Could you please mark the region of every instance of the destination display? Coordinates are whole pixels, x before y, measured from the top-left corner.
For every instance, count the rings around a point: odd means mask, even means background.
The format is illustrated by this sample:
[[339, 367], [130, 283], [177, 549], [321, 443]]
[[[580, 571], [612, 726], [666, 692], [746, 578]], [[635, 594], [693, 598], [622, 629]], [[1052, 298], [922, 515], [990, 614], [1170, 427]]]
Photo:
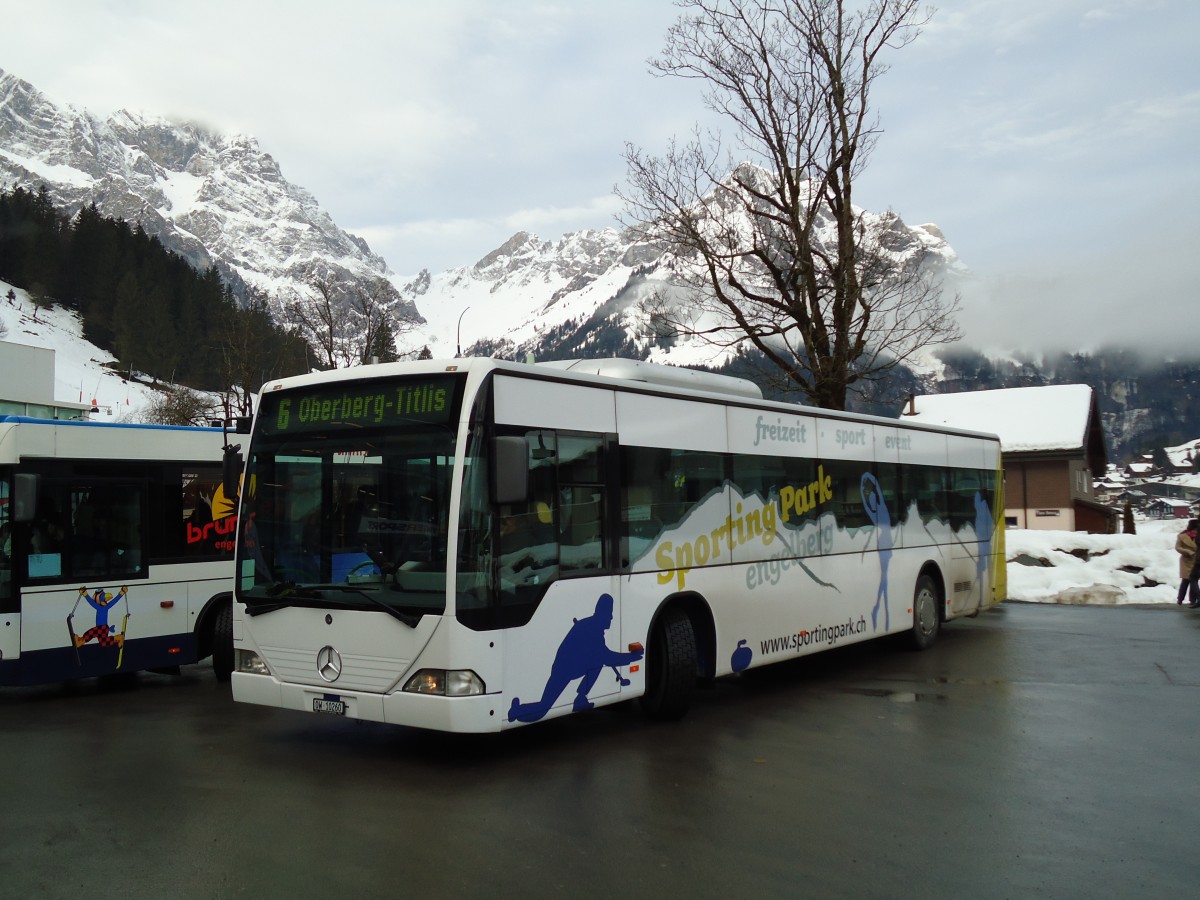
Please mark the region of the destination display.
[[411, 379], [353, 383], [342, 385], [325, 385], [293, 392], [263, 395], [258, 419], [260, 431], [265, 434], [282, 435], [334, 428], [370, 428], [452, 423], [457, 414], [456, 391], [458, 380], [457, 376], [431, 376]]

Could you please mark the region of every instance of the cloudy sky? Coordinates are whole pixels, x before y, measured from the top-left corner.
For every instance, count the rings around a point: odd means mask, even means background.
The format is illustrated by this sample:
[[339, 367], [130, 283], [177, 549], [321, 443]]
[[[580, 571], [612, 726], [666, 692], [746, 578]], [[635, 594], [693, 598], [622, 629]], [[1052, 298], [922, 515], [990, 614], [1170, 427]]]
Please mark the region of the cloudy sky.
[[[572, 229], [613, 226], [626, 141], [657, 154], [705, 116], [696, 84], [652, 77], [646, 65], [680, 11], [668, 0], [354, 0], [209, 0], [201, 5], [137, 0], [0, 0], [0, 68], [30, 82], [52, 100], [104, 115], [122, 107], [200, 122], [222, 132], [249, 132], [280, 164], [286, 178], [309, 189], [340, 226], [364, 237], [401, 275], [471, 264], [521, 229], [551, 240]], [[873, 98], [885, 132], [858, 187], [856, 201], [872, 210], [893, 209], [911, 224], [935, 222], [976, 277], [964, 296], [963, 324], [976, 343], [1024, 341], [1034, 349], [1041, 335], [1076, 335], [1079, 347], [1127, 338], [1172, 341], [1169, 351], [1196, 344], [1200, 329], [1162, 328], [1165, 315], [1199, 323], [1200, 166], [1196, 165], [1200, 118], [1200, 4], [1192, 0], [945, 0], [917, 42], [895, 55]]]

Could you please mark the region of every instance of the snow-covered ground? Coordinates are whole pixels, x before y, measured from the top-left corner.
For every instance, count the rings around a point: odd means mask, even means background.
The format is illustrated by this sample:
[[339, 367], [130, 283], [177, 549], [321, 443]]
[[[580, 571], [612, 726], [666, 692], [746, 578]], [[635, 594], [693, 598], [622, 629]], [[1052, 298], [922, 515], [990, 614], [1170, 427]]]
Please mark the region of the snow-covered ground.
[[[1135, 522], [1136, 534], [1096, 535], [1060, 531], [1006, 530], [1008, 593], [1009, 599], [1048, 603], [1113, 605], [1175, 603], [1180, 580], [1178, 576], [1178, 556], [1174, 549], [1175, 538], [1186, 524], [1185, 520], [1139, 520]], [[1026, 565], [1015, 561], [1022, 557], [1049, 562], [1050, 566]]]
[[101, 421], [134, 421], [157, 394], [153, 389], [134, 381], [129, 381], [103, 364], [114, 361], [114, 356], [83, 340], [81, 320], [74, 312], [58, 306], [40, 309], [34, 321], [34, 308], [25, 291], [12, 287], [15, 299], [11, 305], [7, 298], [11, 285], [0, 280], [0, 339], [13, 343], [55, 350], [55, 382], [53, 396], [55, 400], [76, 403], [95, 403], [100, 411], [91, 417]]
[[[1174, 539], [1185, 524], [1180, 520], [1138, 520], [1136, 535], [1097, 535], [1056, 531], [1009, 530], [1006, 534], [1009, 598], [1022, 601], [1082, 604], [1174, 604], [1179, 581]], [[5, 298], [10, 286], [0, 280], [0, 321], [6, 331], [1, 340], [56, 350], [55, 400], [87, 403], [95, 399], [100, 411], [92, 417], [104, 421], [135, 421], [154, 396], [156, 391], [136, 382], [129, 382], [103, 365], [113, 358], [82, 339], [79, 318], [60, 307], [38, 310], [38, 322], [33, 322], [33, 309], [24, 291], [14, 290], [18, 300], [11, 306]], [[1018, 558], [1047, 561], [1049, 566], [1020, 564]]]

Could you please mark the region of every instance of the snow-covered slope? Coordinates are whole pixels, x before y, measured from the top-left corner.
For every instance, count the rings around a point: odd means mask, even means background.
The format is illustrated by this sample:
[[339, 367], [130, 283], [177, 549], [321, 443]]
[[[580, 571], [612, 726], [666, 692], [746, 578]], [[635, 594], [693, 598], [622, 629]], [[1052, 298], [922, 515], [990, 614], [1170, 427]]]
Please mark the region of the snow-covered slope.
[[[340, 229], [307, 191], [285, 180], [277, 162], [250, 135], [221, 136], [196, 126], [119, 111], [105, 121], [74, 107], [56, 105], [29, 84], [0, 69], [0, 187], [39, 190], [44, 184], [56, 206], [70, 214], [93, 202], [103, 215], [141, 224], [144, 230], [201, 270], [213, 264], [239, 292], [247, 286], [266, 292], [279, 302], [288, 302], [311, 276], [330, 278], [344, 285], [367, 284], [390, 275], [384, 260], [370, 250], [366, 242]], [[411, 312], [393, 292], [389, 301], [397, 311]]]
[[[0, 280], [0, 341], [55, 350], [55, 382], [52, 396], [57, 402], [95, 403], [99, 410], [90, 417], [104, 421], [138, 421], [145, 408], [159, 395], [156, 390], [136, 379], [130, 380], [106, 365], [115, 361], [112, 355], [100, 350], [82, 337], [82, 325], [76, 313], [63, 307], [54, 306], [35, 310], [26, 292]], [[15, 296], [12, 304], [6, 299], [10, 289]]]

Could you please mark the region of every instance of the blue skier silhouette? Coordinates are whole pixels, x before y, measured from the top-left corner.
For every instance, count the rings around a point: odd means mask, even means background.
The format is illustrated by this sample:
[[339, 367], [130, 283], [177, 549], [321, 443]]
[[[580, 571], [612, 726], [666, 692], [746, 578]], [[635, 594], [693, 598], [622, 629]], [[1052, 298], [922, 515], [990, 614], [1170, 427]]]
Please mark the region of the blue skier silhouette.
[[625, 665], [641, 659], [644, 653], [642, 649], [622, 653], [609, 649], [605, 641], [605, 634], [611, 625], [613, 617], [613, 598], [607, 593], [600, 595], [593, 616], [576, 620], [559, 646], [541, 699], [535, 702], [523, 704], [515, 697], [508, 713], [508, 721], [534, 722], [540, 719], [548, 712], [571, 681], [581, 679], [573, 706], [574, 712], [589, 709], [595, 705], [586, 697], [604, 668]]
[[992, 514], [981, 493], [977, 491], [974, 500], [976, 512], [975, 529], [978, 542], [977, 573], [977, 579], [980, 586], [981, 598], [981, 604], [985, 595], [985, 576], [989, 569], [991, 553], [991, 544], [994, 528]]
[[888, 567], [892, 553], [892, 540], [890, 515], [885, 503], [882, 489], [877, 480], [871, 473], [867, 472], [862, 475], [860, 487], [864, 508], [875, 527], [878, 553], [881, 569], [880, 582], [875, 605], [872, 611], [872, 626], [874, 630], [877, 626], [877, 615], [882, 604], [885, 615], [885, 631], [890, 625], [890, 615], [887, 602], [888, 593], [887, 589]]

